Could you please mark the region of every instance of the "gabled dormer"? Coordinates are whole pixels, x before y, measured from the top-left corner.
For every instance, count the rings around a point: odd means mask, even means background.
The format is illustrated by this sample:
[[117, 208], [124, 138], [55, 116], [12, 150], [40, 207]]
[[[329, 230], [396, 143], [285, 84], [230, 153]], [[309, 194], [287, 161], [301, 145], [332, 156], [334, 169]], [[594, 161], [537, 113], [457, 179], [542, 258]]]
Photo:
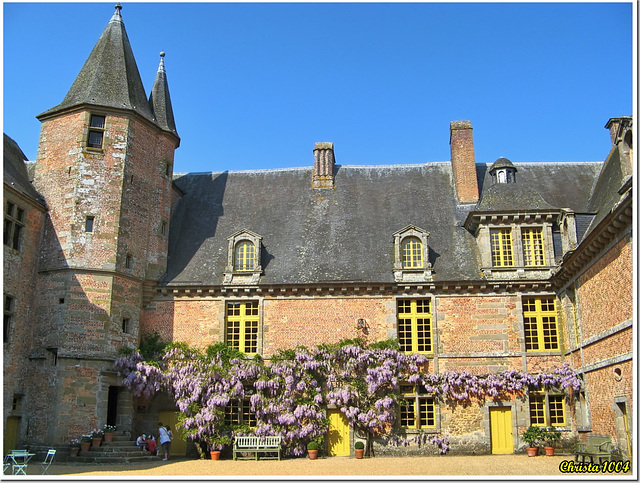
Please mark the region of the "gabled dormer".
[[228, 255], [227, 264], [225, 268], [223, 284], [254, 284], [258, 283], [263, 270], [261, 263], [262, 253], [261, 236], [248, 230], [241, 230], [228, 237]]
[[429, 244], [428, 246], [429, 233], [422, 229], [413, 225], [409, 225], [393, 234], [394, 250], [394, 264], [393, 268], [394, 278], [396, 282], [423, 282], [432, 280], [432, 267], [429, 261]]
[[518, 170], [508, 158], [501, 157], [490, 167], [491, 185], [485, 188], [476, 209], [470, 212], [464, 225], [476, 238], [480, 254], [481, 271], [488, 279], [517, 279], [548, 278], [557, 264], [556, 259], [562, 255], [564, 245], [572, 242], [575, 237], [562, 236], [562, 229], [575, 229], [575, 224], [571, 222], [573, 214], [570, 210], [559, 209], [547, 203], [532, 184], [517, 182], [516, 174]]

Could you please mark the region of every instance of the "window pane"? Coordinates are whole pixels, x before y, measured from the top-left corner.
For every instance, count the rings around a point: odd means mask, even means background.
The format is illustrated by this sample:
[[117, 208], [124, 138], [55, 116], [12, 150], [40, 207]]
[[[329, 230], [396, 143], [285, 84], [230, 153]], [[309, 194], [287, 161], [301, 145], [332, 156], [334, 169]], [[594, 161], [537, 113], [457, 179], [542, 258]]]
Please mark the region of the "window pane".
[[513, 257], [512, 250], [511, 233], [510, 229], [490, 229], [490, 235], [492, 259], [492, 265], [499, 267], [513, 266]]
[[543, 245], [542, 228], [522, 228], [522, 238], [524, 262], [525, 266], [540, 266], [544, 265], [544, 254]]
[[423, 268], [423, 255], [422, 257], [423, 246], [420, 240], [415, 237], [409, 237], [402, 241], [402, 264], [403, 268]]
[[560, 395], [549, 395], [549, 406], [550, 424], [553, 426], [565, 426], [564, 407], [564, 396]]
[[525, 335], [525, 344], [526, 350], [532, 351], [543, 350], [559, 350], [559, 337], [557, 323], [557, 316], [555, 308], [555, 299], [552, 297], [524, 297], [522, 302], [523, 304], [523, 316]]
[[544, 403], [544, 395], [537, 395], [533, 394], [535, 395], [530, 395], [530, 413], [531, 425], [538, 426], [546, 426], [545, 418]]
[[104, 128], [105, 122], [105, 116], [92, 115], [90, 119], [90, 127], [103, 128]]
[[90, 131], [89, 133], [88, 144], [89, 147], [97, 148], [101, 148], [102, 146], [103, 134], [102, 132], [94, 131]]
[[248, 241], [242, 241], [236, 244], [234, 265], [234, 269], [238, 271], [247, 271], [254, 270], [255, 266], [255, 247], [253, 243]]
[[432, 337], [432, 317], [430, 313], [430, 299], [410, 299], [408, 300], [398, 300], [398, 320], [397, 324], [398, 340], [401, 350], [405, 352], [433, 352]]

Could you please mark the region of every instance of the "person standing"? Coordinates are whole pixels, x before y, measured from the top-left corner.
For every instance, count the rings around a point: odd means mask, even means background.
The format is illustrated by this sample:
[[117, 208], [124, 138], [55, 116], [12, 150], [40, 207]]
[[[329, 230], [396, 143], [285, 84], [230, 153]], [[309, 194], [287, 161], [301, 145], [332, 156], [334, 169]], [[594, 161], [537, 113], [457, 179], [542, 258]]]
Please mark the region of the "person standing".
[[158, 422], [158, 431], [159, 435], [158, 440], [164, 454], [163, 462], [169, 459], [169, 454], [171, 442], [171, 437], [167, 429], [162, 422]]

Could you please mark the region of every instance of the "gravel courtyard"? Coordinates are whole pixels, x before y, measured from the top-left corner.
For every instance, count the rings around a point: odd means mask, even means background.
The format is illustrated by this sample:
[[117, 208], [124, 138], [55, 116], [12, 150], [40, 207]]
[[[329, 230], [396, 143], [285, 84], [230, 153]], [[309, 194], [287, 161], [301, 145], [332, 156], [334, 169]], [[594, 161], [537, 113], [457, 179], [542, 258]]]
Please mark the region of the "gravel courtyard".
[[[240, 479], [244, 476], [268, 476], [270, 480], [275, 476], [281, 476], [287, 479], [297, 476], [326, 476], [330, 479], [337, 479], [341, 476], [366, 475], [390, 478], [394, 476], [411, 476], [416, 479], [422, 476], [470, 475], [490, 475], [519, 476], [538, 479], [543, 475], [562, 476], [558, 466], [564, 460], [571, 460], [572, 456], [540, 456], [532, 458], [525, 455], [487, 455], [477, 456], [380, 457], [360, 460], [347, 457], [322, 458], [312, 461], [306, 458], [288, 459], [280, 461], [266, 460], [255, 461], [247, 460], [242, 461], [224, 460], [219, 461], [182, 459], [121, 465], [96, 465], [77, 463], [62, 463], [50, 466], [49, 475], [66, 475], [75, 480], [82, 480], [93, 477], [103, 480], [105, 476], [123, 477], [135, 476], [141, 479], [145, 476], [158, 476], [167, 480], [173, 477], [192, 477], [202, 479], [207, 476], [213, 479]], [[39, 473], [39, 468], [31, 465], [27, 474], [35, 476]]]

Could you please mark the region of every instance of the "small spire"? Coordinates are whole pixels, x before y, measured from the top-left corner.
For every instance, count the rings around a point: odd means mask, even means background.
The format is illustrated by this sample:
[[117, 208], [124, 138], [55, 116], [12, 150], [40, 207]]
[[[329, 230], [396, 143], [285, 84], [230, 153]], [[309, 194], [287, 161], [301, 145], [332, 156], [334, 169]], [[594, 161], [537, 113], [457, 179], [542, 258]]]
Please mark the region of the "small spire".
[[116, 22], [122, 22], [122, 19], [120, 11], [122, 10], [122, 7], [120, 3], [118, 3], [115, 5], [115, 9], [116, 9], [111, 19], [111, 22], [115, 21]]
[[161, 57], [158, 69], [158, 73], [165, 73], [165, 69], [164, 62], [165, 52], [160, 52], [160, 57]]

